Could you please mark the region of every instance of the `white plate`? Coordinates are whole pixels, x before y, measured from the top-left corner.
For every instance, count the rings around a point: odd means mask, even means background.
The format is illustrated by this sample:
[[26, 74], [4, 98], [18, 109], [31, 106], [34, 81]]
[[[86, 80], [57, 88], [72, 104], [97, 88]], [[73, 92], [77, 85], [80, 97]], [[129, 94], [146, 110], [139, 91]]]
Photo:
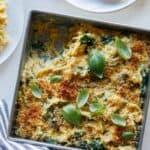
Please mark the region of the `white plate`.
[[128, 6], [134, 3], [137, 0], [66, 0], [66, 1], [75, 6], [81, 9], [93, 12], [103, 13], [110, 12], [114, 11], [119, 10]]
[[0, 64], [1, 64], [14, 52], [21, 37], [23, 29], [24, 21], [23, 11], [22, 0], [6, 0], [7, 4], [7, 8], [8, 22], [6, 29], [7, 35], [8, 33], [9, 42], [7, 46], [5, 48], [0, 54]]

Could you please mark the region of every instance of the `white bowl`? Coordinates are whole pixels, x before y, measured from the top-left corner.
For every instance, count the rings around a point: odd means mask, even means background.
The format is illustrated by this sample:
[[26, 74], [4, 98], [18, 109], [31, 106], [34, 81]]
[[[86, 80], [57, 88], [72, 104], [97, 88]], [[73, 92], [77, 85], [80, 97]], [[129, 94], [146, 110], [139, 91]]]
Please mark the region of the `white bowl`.
[[123, 0], [98, 0], [104, 3], [117, 3]]
[[10, 57], [15, 50], [18, 44], [22, 34], [24, 22], [23, 8], [22, 4], [22, 0], [6, 0], [7, 6], [8, 23], [6, 27], [6, 31], [8, 35], [8, 36], [9, 43], [8, 44], [2, 52], [0, 52], [0, 64], [1, 64]]
[[72, 5], [84, 10], [92, 12], [103, 13], [110, 12], [122, 9], [134, 3], [137, 0], [65, 0], [69, 3], [72, 4]]

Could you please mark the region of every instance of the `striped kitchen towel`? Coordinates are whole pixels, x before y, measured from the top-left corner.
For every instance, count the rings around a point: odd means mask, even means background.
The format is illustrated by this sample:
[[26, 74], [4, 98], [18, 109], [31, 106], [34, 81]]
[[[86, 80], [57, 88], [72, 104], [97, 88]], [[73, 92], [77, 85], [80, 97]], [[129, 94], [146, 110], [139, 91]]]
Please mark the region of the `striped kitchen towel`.
[[47, 150], [49, 149], [45, 147], [35, 146], [29, 144], [16, 142], [10, 141], [7, 137], [7, 130], [8, 124], [9, 112], [8, 107], [5, 101], [6, 100], [0, 100], [0, 150]]

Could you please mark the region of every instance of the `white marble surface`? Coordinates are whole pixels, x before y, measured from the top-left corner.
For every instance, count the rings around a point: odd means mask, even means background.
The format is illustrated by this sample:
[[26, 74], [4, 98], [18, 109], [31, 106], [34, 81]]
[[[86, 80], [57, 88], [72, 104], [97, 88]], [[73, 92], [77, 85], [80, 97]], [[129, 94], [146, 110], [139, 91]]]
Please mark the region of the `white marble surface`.
[[[115, 23], [119, 23], [127, 25], [134, 26], [142, 28], [150, 29], [150, 0], [137, 0], [137, 2], [131, 6], [125, 9], [116, 12], [104, 14], [97, 14], [84, 11], [83, 11], [72, 6], [67, 3], [66, 1], [62, 0], [25, 0], [23, 1], [25, 20], [27, 19], [27, 14], [28, 14], [30, 10], [43, 10], [45, 11], [66, 14], [88, 18], [96, 20], [113, 22]], [[23, 39], [24, 33], [22, 37], [22, 38], [14, 54], [4, 63], [0, 66], [0, 99], [5, 99], [9, 105], [10, 106], [11, 106], [14, 89], [17, 77], [16, 78], [19, 66], [20, 58], [22, 50]], [[150, 108], [149, 110], [146, 124], [146, 128], [144, 137], [144, 141], [142, 150], [150, 150]]]

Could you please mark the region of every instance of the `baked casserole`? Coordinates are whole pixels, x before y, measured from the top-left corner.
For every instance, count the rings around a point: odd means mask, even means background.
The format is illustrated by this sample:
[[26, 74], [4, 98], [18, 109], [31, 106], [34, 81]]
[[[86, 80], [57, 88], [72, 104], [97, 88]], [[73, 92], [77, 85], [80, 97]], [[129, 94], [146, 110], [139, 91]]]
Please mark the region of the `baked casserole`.
[[24, 68], [21, 79], [19, 88], [19, 92], [17, 100], [17, 108], [18, 108], [16, 121], [15, 134], [19, 137], [56, 144], [83, 149], [90, 150], [135, 150], [137, 146], [137, 139], [139, 135], [139, 130], [143, 117], [143, 101], [146, 89], [147, 78], [149, 70], [150, 43], [147, 36], [137, 34], [137, 33], [130, 33], [123, 31], [115, 31], [94, 26], [89, 24], [83, 23], [72, 25], [69, 30], [62, 49], [56, 49], [56, 44], [58, 40], [60, 31], [53, 25], [53, 20], [41, 23], [35, 20], [32, 24], [32, 42], [30, 48], [30, 53]]

